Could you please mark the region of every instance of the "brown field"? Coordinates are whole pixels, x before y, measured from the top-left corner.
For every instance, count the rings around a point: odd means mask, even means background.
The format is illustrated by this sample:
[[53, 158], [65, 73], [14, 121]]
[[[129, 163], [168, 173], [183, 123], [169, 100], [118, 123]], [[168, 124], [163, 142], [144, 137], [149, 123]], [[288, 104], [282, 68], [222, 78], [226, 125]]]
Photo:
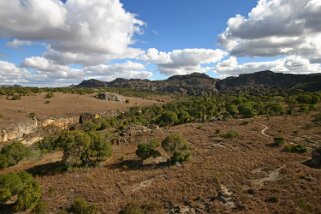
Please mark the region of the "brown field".
[[[82, 95], [74, 94], [54, 93], [54, 97], [50, 99], [45, 99], [45, 93], [22, 97], [22, 100], [7, 100], [5, 96], [0, 97], [0, 112], [2, 116], [0, 118], [0, 128], [5, 128], [14, 125], [19, 122], [22, 122], [28, 119], [30, 113], [35, 113], [39, 119], [45, 119], [51, 117], [58, 117], [78, 115], [85, 112], [92, 112], [101, 113], [113, 111], [123, 111], [129, 107], [134, 106], [142, 106], [160, 103], [160, 101], [167, 101], [171, 98], [165, 97], [156, 97], [150, 100], [140, 98], [124, 97], [125, 99], [129, 100], [129, 103], [106, 101], [94, 98], [94, 95]], [[46, 100], [50, 100], [50, 104], [45, 104]]]
[[[243, 120], [232, 119], [225, 121], [206, 123], [193, 123], [154, 130], [150, 133], [130, 137], [129, 144], [113, 146], [113, 157], [97, 168], [81, 169], [63, 173], [54, 171], [54, 165], [48, 156], [37, 162], [25, 162], [0, 173], [26, 169], [34, 174], [41, 185], [43, 190], [43, 199], [47, 203], [51, 213], [58, 213], [61, 208], [68, 207], [76, 196], [84, 197], [89, 201], [97, 204], [102, 213], [117, 213], [127, 202], [156, 202], [162, 205], [167, 210], [178, 205], [183, 209], [191, 210], [188, 213], [321, 213], [321, 169], [312, 168], [304, 164], [310, 157], [311, 149], [321, 144], [321, 129], [312, 123], [313, 114], [297, 116], [263, 117], [257, 118], [245, 124]], [[137, 165], [137, 159], [135, 152], [137, 144], [148, 139], [155, 138], [160, 140], [172, 132], [181, 133], [188, 141], [192, 150], [192, 160], [184, 165], [178, 165], [169, 167], [160, 160], [141, 166]], [[267, 145], [273, 142], [273, 137], [283, 135], [288, 143], [305, 144], [309, 150], [306, 154], [285, 153], [281, 148], [273, 148]], [[222, 133], [232, 130], [238, 131], [239, 136], [233, 139], [225, 139], [214, 133], [217, 129]], [[61, 154], [56, 153], [52, 154], [55, 160]]]

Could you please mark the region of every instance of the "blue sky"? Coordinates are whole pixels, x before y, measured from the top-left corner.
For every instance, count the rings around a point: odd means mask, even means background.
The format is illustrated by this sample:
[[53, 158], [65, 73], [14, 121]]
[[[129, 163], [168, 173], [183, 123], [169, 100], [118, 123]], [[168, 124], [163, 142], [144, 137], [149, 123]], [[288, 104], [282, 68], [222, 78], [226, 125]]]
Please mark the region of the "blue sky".
[[317, 73], [321, 71], [321, 28], [317, 21], [321, 19], [321, 3], [317, 0], [175, 0], [95, 0], [91, 1], [77, 0], [62, 1], [58, 0], [14, 0], [8, 1], [0, 0], [0, 80], [0, 84], [47, 85], [67, 85], [91, 78], [110, 81], [116, 78], [135, 78], [164, 79], [170, 76], [200, 72], [219, 78], [264, 70], [289, 73]]

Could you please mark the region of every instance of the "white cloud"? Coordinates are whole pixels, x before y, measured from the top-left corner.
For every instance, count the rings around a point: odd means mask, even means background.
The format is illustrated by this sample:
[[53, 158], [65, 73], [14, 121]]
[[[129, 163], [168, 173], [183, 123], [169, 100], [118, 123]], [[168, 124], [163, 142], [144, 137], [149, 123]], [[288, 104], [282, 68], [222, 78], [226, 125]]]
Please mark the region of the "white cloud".
[[111, 81], [117, 78], [124, 78], [128, 79], [135, 78], [143, 79], [150, 78], [153, 73], [146, 71], [144, 64], [128, 61], [124, 63], [108, 64], [101, 64], [93, 66], [89, 66], [82, 69], [71, 68], [70, 66], [64, 65], [60, 65], [43, 57], [29, 57], [24, 60], [20, 67], [18, 67], [14, 64], [9, 62], [0, 61], [0, 84], [14, 84], [33, 85], [56, 86], [63, 86], [78, 83], [84, 79], [94, 78], [106, 81]]
[[196, 72], [208, 72], [208, 65], [215, 63], [221, 60], [226, 54], [224, 51], [218, 49], [214, 50], [210, 49], [192, 49], [174, 50], [170, 52], [162, 52], [153, 48], [148, 50], [145, 54], [140, 57], [141, 59], [151, 63], [155, 63], [157, 65], [158, 69], [162, 74], [169, 75], [177, 75], [188, 74]]
[[241, 74], [247, 73], [251, 73], [259, 71], [270, 70], [276, 72], [298, 74], [321, 73], [321, 66], [318, 64], [312, 64], [309, 60], [304, 58], [300, 56], [289, 56], [284, 58], [266, 62], [253, 62], [249, 63], [239, 64], [236, 58], [232, 57], [222, 62], [217, 65], [215, 71], [219, 76], [220, 78], [224, 78], [228, 76], [237, 76]]
[[68, 66], [56, 64], [56, 63], [45, 58], [41, 57], [29, 57], [31, 58], [26, 58], [22, 64], [23, 67], [36, 70], [37, 74], [46, 75], [47, 78], [58, 79], [67, 79], [80, 80], [84, 77], [83, 72], [79, 69], [75, 69], [71, 68]]
[[303, 56], [314, 62], [321, 62], [321, 27], [320, 23], [321, 17], [321, 4], [319, 0], [259, 0], [257, 6], [245, 17], [238, 15], [228, 20], [228, 26], [224, 32], [219, 35], [219, 42], [228, 50], [230, 54], [237, 56], [266, 56], [289, 55], [298, 55]]
[[30, 41], [26, 41], [15, 39], [11, 41], [6, 43], [6, 46], [14, 48], [18, 48], [22, 46], [31, 46], [32, 44], [32, 42]]
[[[41, 41], [48, 43], [49, 53], [45, 54], [49, 60], [54, 60], [58, 63], [82, 63], [86, 64], [92, 60], [98, 62], [102, 63], [108, 60], [120, 57], [125, 57], [132, 54], [133, 50], [128, 50], [130, 45], [134, 43], [133, 36], [137, 33], [141, 33], [141, 26], [145, 24], [133, 15], [125, 10], [119, 0], [92, 0], [88, 1], [80, 0], [69, 0], [64, 4], [59, 0], [11, 0], [9, 1], [0, 1], [0, 37], [5, 38], [17, 38], [18, 40]], [[56, 55], [61, 55], [59, 59]]]
[[143, 64], [130, 61], [128, 61], [124, 63], [110, 64], [109, 65], [103, 64], [93, 66], [85, 67], [84, 69], [87, 76], [87, 78], [93, 78], [100, 79], [105, 81], [109, 81], [113, 80], [117, 78], [136, 79], [146, 79], [151, 77], [152, 73], [145, 70], [145, 65]]
[[12, 85], [13, 84], [17, 84], [23, 82], [28, 82], [24, 79], [27, 77], [27, 73], [25, 70], [18, 68], [15, 64], [8, 62], [4, 61], [0, 61], [0, 82], [3, 84], [8, 84]]

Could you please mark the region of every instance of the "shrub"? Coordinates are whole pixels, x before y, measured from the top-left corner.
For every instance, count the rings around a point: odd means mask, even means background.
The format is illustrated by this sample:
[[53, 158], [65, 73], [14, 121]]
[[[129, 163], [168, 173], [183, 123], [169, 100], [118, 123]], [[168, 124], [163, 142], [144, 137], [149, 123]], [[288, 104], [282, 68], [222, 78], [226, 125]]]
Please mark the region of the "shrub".
[[165, 112], [159, 117], [158, 122], [159, 124], [164, 125], [171, 125], [175, 124], [178, 120], [177, 114], [175, 112], [171, 111], [167, 111]]
[[41, 196], [41, 191], [40, 187], [36, 181], [35, 181], [31, 175], [25, 172], [21, 172], [17, 173], [11, 173], [4, 175], [0, 175], [0, 204], [3, 204], [7, 202], [16, 197], [14, 208], [16, 211], [20, 211], [35, 207], [39, 201]]
[[36, 114], [32, 112], [33, 113], [29, 113], [29, 117], [32, 119], [35, 119], [36, 118]]
[[39, 214], [44, 214], [48, 213], [47, 210], [47, 205], [43, 200], [39, 200], [37, 204], [32, 211], [32, 213]]
[[285, 144], [285, 139], [282, 137], [276, 137], [275, 136], [274, 141], [272, 145], [273, 146], [278, 147]]
[[11, 100], [21, 100], [21, 96], [19, 94], [15, 94], [11, 96]]
[[67, 166], [82, 166], [96, 163], [105, 159], [111, 156], [112, 152], [112, 148], [110, 144], [105, 140], [100, 137], [96, 132], [91, 132], [87, 133], [82, 131], [67, 131], [58, 138], [59, 142], [58, 144], [62, 146], [64, 152], [62, 162]]
[[54, 96], [53, 92], [48, 92], [45, 96], [46, 99], [49, 99], [54, 97]]
[[238, 110], [241, 115], [246, 118], [250, 118], [254, 116], [255, 116], [255, 111], [249, 103], [242, 103], [244, 104], [240, 104], [238, 107]]
[[297, 153], [305, 153], [307, 150], [305, 146], [303, 145], [287, 145], [284, 147], [284, 151], [286, 152]]
[[78, 197], [73, 201], [75, 202], [71, 205], [70, 210], [72, 213], [79, 214], [94, 214], [98, 213], [98, 210], [95, 204], [91, 204], [84, 199], [79, 197]]
[[235, 138], [239, 136], [239, 133], [237, 131], [231, 130], [227, 132], [220, 135], [223, 139], [224, 138], [230, 139]]
[[176, 134], [172, 134], [172, 135], [167, 136], [162, 142], [161, 144], [163, 149], [167, 152], [171, 153], [172, 156], [171, 157], [170, 162], [173, 164], [180, 162], [181, 163], [189, 160], [191, 156], [191, 152], [189, 148], [188, 144], [185, 139], [183, 139], [180, 135]]
[[27, 157], [31, 154], [31, 149], [25, 146], [21, 143], [12, 143], [12, 144], [4, 146], [1, 150], [0, 153], [0, 169], [3, 168], [7, 168], [5, 167], [12, 166], [18, 164], [21, 160]]
[[160, 156], [160, 152], [156, 150], [159, 146], [159, 143], [155, 140], [153, 140], [148, 143], [144, 143], [140, 144], [137, 146], [136, 155], [143, 161], [147, 159], [153, 157], [151, 158], [156, 158]]
[[277, 203], [279, 200], [277, 196], [272, 196], [268, 198], [267, 201], [271, 203]]
[[121, 214], [164, 214], [166, 213], [164, 209], [158, 204], [153, 202], [149, 202], [147, 203], [129, 203], [118, 213]]

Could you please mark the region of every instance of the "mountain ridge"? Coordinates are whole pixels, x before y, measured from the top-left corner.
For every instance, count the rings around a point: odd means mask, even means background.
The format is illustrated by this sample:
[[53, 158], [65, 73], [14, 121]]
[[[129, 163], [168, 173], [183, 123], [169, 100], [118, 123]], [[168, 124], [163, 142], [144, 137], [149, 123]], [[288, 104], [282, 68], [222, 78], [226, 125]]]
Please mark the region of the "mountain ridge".
[[313, 74], [288, 74], [275, 72], [268, 70], [245, 74], [241, 74], [237, 77], [228, 77], [224, 79], [216, 79], [202, 73], [195, 73], [184, 75], [174, 75], [165, 80], [130, 79], [118, 78], [110, 82], [106, 82], [93, 79], [83, 81], [75, 87], [94, 88], [102, 88], [106, 87], [117, 88], [125, 88], [137, 90], [141, 90], [179, 94], [192, 95], [211, 95], [221, 91], [226, 91], [243, 89], [260, 88], [289, 89], [300, 89], [308, 91], [312, 91], [321, 90], [321, 73]]

